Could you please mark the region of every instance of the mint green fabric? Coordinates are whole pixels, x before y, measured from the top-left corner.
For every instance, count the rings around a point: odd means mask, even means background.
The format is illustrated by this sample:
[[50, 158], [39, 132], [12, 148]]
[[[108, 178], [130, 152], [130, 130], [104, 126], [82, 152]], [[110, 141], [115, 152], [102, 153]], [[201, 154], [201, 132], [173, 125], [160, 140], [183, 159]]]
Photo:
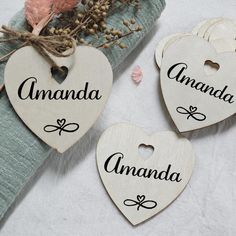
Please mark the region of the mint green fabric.
[[[5, 92], [2, 92], [0, 96], [0, 168], [0, 218], [1, 220], [20, 192], [32, 176], [36, 173], [38, 168], [42, 165], [49, 155], [52, 149], [36, 137], [23, 123], [14, 111], [9, 101]], [[160, 15], [165, 5], [165, 0], [141, 0], [142, 7], [137, 17], [137, 22], [143, 26], [144, 30], [138, 34], [132, 35], [124, 41], [130, 47], [125, 50], [120, 49], [117, 47], [109, 49], [103, 50], [112, 65], [113, 69], [117, 67], [139, 43], [150, 30], [156, 20]], [[129, 18], [133, 15], [133, 10], [131, 9], [123, 13], [122, 15], [116, 14], [110, 17], [109, 24], [117, 27], [122, 27], [122, 19]], [[10, 23], [10, 26], [19, 29], [25, 29], [26, 25], [24, 15], [24, 9], [16, 15]], [[0, 55], [4, 55], [14, 48], [15, 45], [4, 44], [0, 46]], [[5, 64], [0, 64], [0, 82], [4, 82], [4, 70]]]

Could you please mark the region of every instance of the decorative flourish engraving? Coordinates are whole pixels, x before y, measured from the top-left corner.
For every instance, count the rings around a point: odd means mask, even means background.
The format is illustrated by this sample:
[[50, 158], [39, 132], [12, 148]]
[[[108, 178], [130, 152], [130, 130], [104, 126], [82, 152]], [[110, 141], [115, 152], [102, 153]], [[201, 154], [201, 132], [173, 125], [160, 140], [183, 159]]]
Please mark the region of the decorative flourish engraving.
[[50, 133], [54, 132], [59, 131], [59, 136], [63, 135], [62, 134], [62, 132], [72, 133], [78, 130], [79, 128], [79, 124], [75, 123], [68, 123], [67, 125], [66, 120], [67, 119], [58, 119], [57, 121], [57, 125], [48, 125], [44, 127], [44, 131]]
[[124, 205], [129, 206], [127, 207], [137, 206], [137, 211], [139, 211], [140, 207], [147, 209], [152, 209], [156, 207], [157, 205], [157, 204], [155, 201], [151, 200], [146, 200], [145, 201], [146, 197], [145, 195], [137, 195], [137, 201], [135, 200], [130, 199], [126, 199], [124, 202]]
[[204, 113], [197, 112], [198, 108], [196, 107], [191, 106], [190, 105], [189, 110], [183, 107], [179, 107], [176, 109], [178, 113], [186, 115], [188, 115], [187, 118], [188, 120], [190, 117], [198, 121], [202, 121], [206, 120], [206, 115], [202, 114]]

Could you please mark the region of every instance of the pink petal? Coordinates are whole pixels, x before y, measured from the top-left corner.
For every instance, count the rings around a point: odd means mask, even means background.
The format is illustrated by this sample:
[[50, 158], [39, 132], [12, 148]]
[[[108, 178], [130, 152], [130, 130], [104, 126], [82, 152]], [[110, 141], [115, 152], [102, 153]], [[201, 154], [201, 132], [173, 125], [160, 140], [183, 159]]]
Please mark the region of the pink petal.
[[138, 84], [142, 81], [143, 77], [143, 73], [141, 68], [140, 66], [136, 66], [133, 70], [132, 74], [132, 78], [135, 83]]

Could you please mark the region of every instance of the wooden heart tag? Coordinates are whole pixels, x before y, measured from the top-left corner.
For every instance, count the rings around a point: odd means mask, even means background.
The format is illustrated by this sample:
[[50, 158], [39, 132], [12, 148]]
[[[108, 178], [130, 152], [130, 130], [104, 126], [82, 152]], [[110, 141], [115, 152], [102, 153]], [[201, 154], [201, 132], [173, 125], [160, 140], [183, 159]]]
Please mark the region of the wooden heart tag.
[[[186, 139], [177, 135], [173, 132], [162, 132], [154, 134], [151, 136], [147, 135], [143, 130], [130, 124], [117, 124], [106, 130], [101, 137], [98, 143], [97, 150], [97, 164], [100, 175], [104, 185], [108, 193], [113, 201], [126, 218], [134, 225], [136, 225], [150, 218], [168, 206], [171, 202], [175, 200], [184, 189], [190, 178], [193, 170], [195, 157], [191, 143]], [[141, 144], [153, 147], [153, 153], [148, 159], [144, 158], [140, 155], [139, 148]]]
[[236, 66], [236, 54], [231, 52], [223, 53], [217, 53], [213, 46], [208, 42], [203, 39], [196, 36], [186, 36], [175, 42], [166, 49], [162, 62], [161, 69], [161, 85], [162, 91], [166, 105], [173, 120], [180, 132], [189, 131], [202, 128], [219, 122], [235, 114], [236, 110], [236, 74], [235, 70]]
[[107, 101], [111, 91], [113, 79], [113, 75], [111, 66], [104, 54], [100, 51], [94, 48], [85, 46], [79, 46], [73, 56], [66, 58], [56, 58], [51, 56], [54, 60], [62, 69], [61, 74], [54, 70], [37, 52], [33, 47], [25, 47], [19, 50], [11, 56], [6, 66], [5, 73], [5, 83], [7, 94], [12, 105], [19, 116], [30, 129], [40, 138], [46, 143], [57, 150], [62, 153], [74, 144], [88, 131], [98, 118], [104, 107]]

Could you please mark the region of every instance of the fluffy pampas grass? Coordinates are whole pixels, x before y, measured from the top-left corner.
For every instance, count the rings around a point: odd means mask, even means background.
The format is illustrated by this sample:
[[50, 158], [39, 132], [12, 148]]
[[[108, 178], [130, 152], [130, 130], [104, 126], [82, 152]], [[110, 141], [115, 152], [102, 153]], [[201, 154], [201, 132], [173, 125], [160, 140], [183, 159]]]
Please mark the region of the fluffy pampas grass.
[[51, 12], [52, 0], [26, 0], [25, 5], [25, 10], [26, 18], [28, 22], [32, 27], [33, 29], [33, 33], [37, 34], [41, 33], [40, 32], [47, 23], [49, 21]]
[[26, 0], [25, 5], [25, 10], [26, 18], [29, 24], [32, 26], [34, 34], [39, 35], [41, 31], [48, 23], [54, 16], [54, 14], [58, 15], [58, 14], [73, 10], [81, 1], [82, 0]]
[[53, 10], [55, 14], [59, 14], [64, 12], [73, 10], [81, 1], [82, 0], [66, 0], [68, 1], [62, 0], [54, 0], [53, 6]]

